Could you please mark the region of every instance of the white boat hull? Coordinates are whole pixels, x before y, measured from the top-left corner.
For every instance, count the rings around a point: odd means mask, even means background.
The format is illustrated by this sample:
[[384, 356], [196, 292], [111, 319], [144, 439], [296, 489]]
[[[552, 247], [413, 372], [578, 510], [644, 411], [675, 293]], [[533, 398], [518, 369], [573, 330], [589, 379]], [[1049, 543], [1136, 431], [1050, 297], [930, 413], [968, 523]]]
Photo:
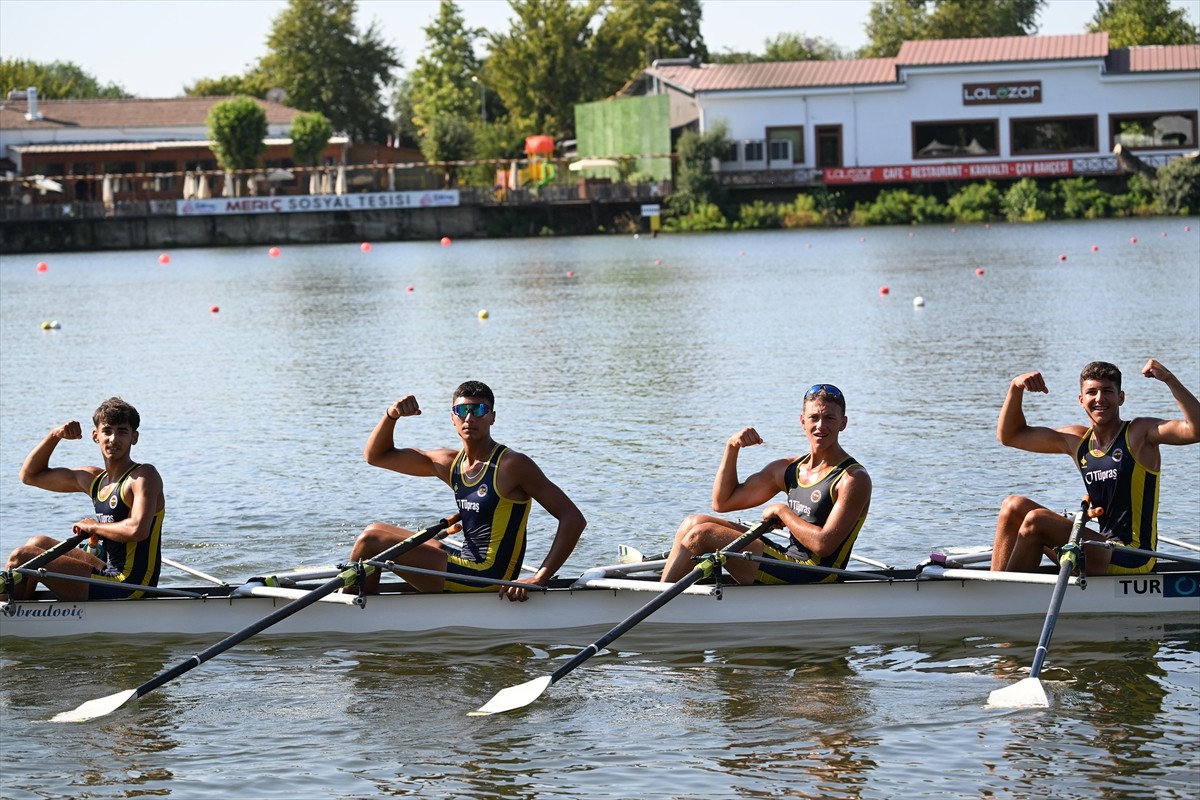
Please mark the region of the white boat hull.
[[[725, 586], [721, 597], [690, 594], [678, 596], [639, 626], [693, 626], [719, 638], [718, 627], [734, 632], [749, 625], [778, 625], [905, 620], [985, 620], [1001, 617], [1045, 617], [1051, 589], [1049, 585], [987, 581], [984, 577], [916, 579], [909, 570], [892, 581], [852, 580], [838, 583], [785, 586]], [[654, 598], [650, 593], [619, 588], [569, 588], [565, 585], [543, 593], [533, 593], [525, 603], [508, 602], [491, 593], [437, 594], [387, 593], [367, 597], [365, 607], [321, 601], [279, 622], [259, 635], [356, 634], [398, 634], [448, 630], [516, 633], [611, 627]], [[202, 599], [156, 597], [139, 600], [70, 602], [47, 599], [5, 604], [0, 615], [0, 640], [95, 635], [150, 635], [219, 636], [241, 630], [290, 601], [286, 598], [231, 596], [223, 588], [194, 588], [209, 595]], [[1069, 586], [1060, 615], [1189, 615], [1200, 618], [1200, 571], [1193, 568], [1138, 576], [1090, 577], [1085, 590]], [[1034, 637], [1039, 624], [1029, 626]]]

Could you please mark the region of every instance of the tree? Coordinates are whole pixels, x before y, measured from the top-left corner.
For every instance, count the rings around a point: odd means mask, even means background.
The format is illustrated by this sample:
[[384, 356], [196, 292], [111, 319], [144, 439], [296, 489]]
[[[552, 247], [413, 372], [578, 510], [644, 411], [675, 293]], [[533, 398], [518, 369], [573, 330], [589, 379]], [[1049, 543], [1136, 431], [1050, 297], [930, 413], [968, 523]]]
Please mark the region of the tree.
[[267, 41], [269, 51], [259, 64], [270, 86], [286, 89], [289, 105], [297, 109], [321, 112], [335, 129], [361, 141], [384, 142], [388, 127], [382, 94], [392, 84], [392, 71], [401, 66], [396, 51], [384, 42], [375, 22], [362, 32], [354, 26], [355, 0], [289, 0], [287, 8], [276, 17]]
[[223, 76], [219, 78], [200, 78], [192, 85], [184, 88], [184, 94], [189, 97], [242, 96], [265, 98], [270, 87], [267, 83], [266, 76], [256, 68], [252, 68], [243, 75]]
[[484, 70], [484, 83], [499, 96], [515, 122], [529, 134], [546, 134], [559, 138], [570, 138], [574, 131], [574, 105], [603, 97], [603, 88], [593, 72], [590, 24], [603, 0], [587, 0], [577, 5], [567, 0], [510, 0], [515, 18], [508, 34], [490, 34], [491, 51]]
[[[268, 129], [266, 112], [250, 98], [240, 97], [217, 103], [211, 108], [206, 120], [209, 137], [212, 141], [212, 149], [220, 166], [227, 171], [250, 169], [258, 165], [258, 160], [266, 149], [265, 139]], [[239, 187], [235, 193], [240, 195], [240, 180], [235, 185]]]
[[600, 83], [600, 96], [610, 96], [657, 59], [695, 57], [707, 61], [708, 52], [700, 30], [701, 5], [699, 0], [612, 0], [595, 35], [593, 47], [596, 59], [595, 76]]
[[451, 0], [442, 0], [437, 18], [425, 29], [427, 45], [410, 76], [413, 122], [422, 138], [427, 132], [431, 121], [438, 117], [449, 116], [472, 120], [479, 116], [484, 92], [479, 81], [480, 63], [474, 51], [474, 43], [478, 32], [467, 28], [457, 5]]
[[120, 86], [112, 83], [103, 85], [94, 77], [72, 62], [56, 61], [46, 63], [14, 58], [0, 60], [0, 89], [7, 91], [11, 89], [23, 90], [31, 86], [37, 88], [39, 96], [44, 99], [116, 99], [133, 97]]
[[1089, 32], [1108, 32], [1110, 48], [1122, 48], [1141, 45], [1175, 45], [1200, 43], [1200, 35], [1196, 26], [1189, 22], [1185, 9], [1172, 9], [1168, 0], [1097, 0], [1097, 9], [1088, 28]]
[[295, 116], [292, 123], [290, 134], [292, 141], [292, 152], [297, 163], [308, 166], [313, 165], [328, 143], [332, 133], [332, 128], [324, 116], [316, 112], [304, 112]]
[[675, 190], [670, 197], [671, 205], [681, 211], [691, 213], [717, 199], [720, 189], [720, 185], [712, 166], [713, 160], [721, 157], [729, 147], [726, 124], [717, 121], [707, 132], [700, 134], [691, 130], [685, 131], [680, 137], [677, 144], [677, 160]]
[[1037, 16], [1047, 0], [875, 0], [870, 8], [866, 30], [869, 42], [859, 53], [859, 57], [894, 57], [905, 40], [972, 38], [1029, 35], [1037, 31]]
[[[474, 138], [471, 125], [461, 117], [450, 114], [438, 114], [426, 121], [425, 130], [421, 138], [420, 145], [422, 153], [428, 162], [443, 162], [463, 160], [470, 155]], [[456, 181], [456, 170], [454, 165], [448, 165], [446, 169], [444, 183], [447, 188], [453, 186]]]
[[819, 60], [837, 60], [845, 57], [844, 51], [835, 43], [822, 37], [809, 37], [801, 33], [780, 33], [773, 39], [766, 40], [764, 53], [760, 61], [773, 62]]

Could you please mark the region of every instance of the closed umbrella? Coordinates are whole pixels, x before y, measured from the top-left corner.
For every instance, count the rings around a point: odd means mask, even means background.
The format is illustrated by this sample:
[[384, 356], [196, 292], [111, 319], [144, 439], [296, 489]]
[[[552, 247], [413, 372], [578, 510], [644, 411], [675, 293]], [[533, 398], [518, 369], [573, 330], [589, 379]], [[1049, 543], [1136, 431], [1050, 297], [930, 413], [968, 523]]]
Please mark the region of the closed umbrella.
[[332, 181], [329, 171], [322, 172], [321, 183], [321, 194], [332, 194]]
[[391, 192], [395, 192], [395, 171], [394, 167], [389, 166], [387, 170], [387, 191]]
[[210, 199], [212, 196], [208, 177], [206, 173], [199, 173], [196, 180], [195, 199]]
[[235, 197], [234, 174], [227, 170], [224, 174], [224, 182], [222, 194], [225, 197]]
[[309, 173], [309, 184], [308, 193], [311, 195], [315, 195], [320, 194], [321, 186], [321, 177], [319, 171], [314, 170]]
[[183, 183], [182, 195], [183, 199], [194, 199], [196, 192], [196, 182], [195, 177], [191, 171], [187, 171], [185, 175]]
[[114, 194], [111, 176], [106, 174], [103, 179], [102, 184], [102, 202], [107, 208], [111, 208], [114, 204]]
[[337, 169], [336, 177], [335, 194], [340, 195], [346, 194], [346, 170], [344, 165], [339, 165]]

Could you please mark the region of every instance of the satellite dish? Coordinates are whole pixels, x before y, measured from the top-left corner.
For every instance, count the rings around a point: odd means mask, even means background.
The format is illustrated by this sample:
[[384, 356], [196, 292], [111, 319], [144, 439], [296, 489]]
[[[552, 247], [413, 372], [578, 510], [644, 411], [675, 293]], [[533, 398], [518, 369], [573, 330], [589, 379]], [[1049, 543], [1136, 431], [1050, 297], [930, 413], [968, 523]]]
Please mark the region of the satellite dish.
[[283, 104], [286, 98], [287, 94], [286, 90], [278, 87], [269, 90], [266, 94], [266, 100], [274, 103]]

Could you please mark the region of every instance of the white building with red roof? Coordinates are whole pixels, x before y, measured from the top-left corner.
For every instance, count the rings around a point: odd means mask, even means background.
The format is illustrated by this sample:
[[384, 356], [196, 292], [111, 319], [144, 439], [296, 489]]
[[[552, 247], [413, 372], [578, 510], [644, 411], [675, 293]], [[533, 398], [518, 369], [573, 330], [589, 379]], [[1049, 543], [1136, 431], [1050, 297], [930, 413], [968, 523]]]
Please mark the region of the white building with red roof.
[[671, 128], [693, 127], [703, 132], [722, 121], [732, 145], [719, 166], [725, 181], [746, 186], [871, 183], [1112, 173], [1118, 170], [1112, 149], [1119, 143], [1153, 164], [1196, 149], [1200, 108], [1200, 45], [1109, 49], [1107, 33], [1055, 36], [1030, 36], [905, 42], [896, 58], [709, 65], [682, 60], [658, 61], [622, 91], [622, 96], [669, 95]]

